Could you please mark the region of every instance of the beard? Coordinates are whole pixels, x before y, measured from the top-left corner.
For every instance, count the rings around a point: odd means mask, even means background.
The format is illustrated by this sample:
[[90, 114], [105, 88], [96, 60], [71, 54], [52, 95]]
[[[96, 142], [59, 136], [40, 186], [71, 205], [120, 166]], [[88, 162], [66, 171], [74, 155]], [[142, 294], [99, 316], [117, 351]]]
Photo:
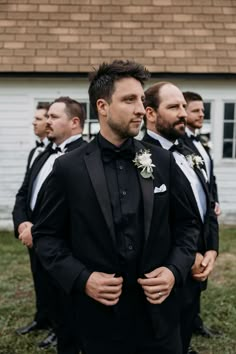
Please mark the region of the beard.
[[[186, 124], [185, 120], [181, 119], [180, 120], [172, 125], [166, 126], [158, 126], [158, 124], [156, 125], [156, 129], [160, 134], [162, 136], [168, 140], [172, 142], [173, 142], [177, 139], [183, 137], [185, 133], [185, 128]], [[177, 128], [178, 124], [183, 122], [185, 126], [181, 126], [181, 128]]]
[[115, 122], [111, 117], [109, 117], [107, 123], [112, 131], [118, 136], [122, 139], [126, 139], [128, 138], [137, 136], [139, 134], [141, 126], [141, 124], [140, 122], [139, 128], [133, 129], [128, 125], [130, 124], [124, 125], [120, 124], [119, 122]]

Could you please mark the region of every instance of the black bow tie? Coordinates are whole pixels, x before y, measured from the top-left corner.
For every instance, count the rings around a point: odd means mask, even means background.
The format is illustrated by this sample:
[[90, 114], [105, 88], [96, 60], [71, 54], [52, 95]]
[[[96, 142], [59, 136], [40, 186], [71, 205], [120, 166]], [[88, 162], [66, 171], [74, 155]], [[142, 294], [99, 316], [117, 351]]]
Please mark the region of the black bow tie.
[[195, 135], [191, 135], [190, 137], [194, 142], [194, 140], [199, 142], [200, 140], [200, 135], [196, 135], [195, 137]]
[[60, 147], [53, 148], [51, 145], [48, 149], [48, 150], [50, 153], [51, 154], [55, 154], [59, 152], [63, 152], [62, 151]]
[[169, 150], [170, 151], [172, 152], [176, 151], [180, 153], [182, 155], [186, 156], [192, 153], [193, 152], [189, 151], [183, 143], [179, 142], [178, 144], [173, 144]]
[[102, 151], [102, 158], [103, 162], [107, 163], [114, 160], [121, 159], [129, 160], [133, 160], [135, 156], [135, 152], [133, 146], [121, 149], [115, 149], [103, 148]]
[[36, 147], [44, 147], [44, 143], [42, 142], [36, 141]]

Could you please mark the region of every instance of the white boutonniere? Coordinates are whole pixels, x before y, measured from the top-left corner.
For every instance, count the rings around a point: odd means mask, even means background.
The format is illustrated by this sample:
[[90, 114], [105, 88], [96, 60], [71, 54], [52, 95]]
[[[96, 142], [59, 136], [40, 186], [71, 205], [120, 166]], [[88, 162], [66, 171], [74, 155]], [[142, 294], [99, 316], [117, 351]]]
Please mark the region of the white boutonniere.
[[135, 159], [133, 161], [136, 167], [137, 166], [140, 170], [141, 168], [141, 172], [140, 173], [143, 178], [150, 178], [154, 179], [153, 172], [153, 167], [155, 167], [155, 166], [152, 162], [150, 150], [140, 150], [140, 151], [136, 153]]
[[200, 169], [202, 168], [204, 164], [203, 160], [200, 156], [193, 154], [189, 155], [187, 155], [186, 158], [191, 168], [198, 167], [196, 168]]
[[190, 167], [194, 169], [195, 167], [199, 169], [202, 173], [204, 177], [206, 182], [208, 182], [208, 179], [204, 167], [203, 169], [204, 163], [203, 159], [200, 156], [193, 154], [186, 156], [186, 160], [187, 160], [190, 166]]

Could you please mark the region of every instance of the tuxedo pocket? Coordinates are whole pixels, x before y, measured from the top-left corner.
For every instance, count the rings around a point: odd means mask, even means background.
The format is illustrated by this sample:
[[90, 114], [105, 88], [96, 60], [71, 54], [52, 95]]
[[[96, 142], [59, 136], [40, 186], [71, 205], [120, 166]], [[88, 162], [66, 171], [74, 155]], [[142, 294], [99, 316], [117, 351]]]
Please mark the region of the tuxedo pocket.
[[163, 184], [159, 187], [156, 186], [154, 189], [154, 194], [161, 193], [163, 193], [167, 191], [167, 188], [165, 184]]

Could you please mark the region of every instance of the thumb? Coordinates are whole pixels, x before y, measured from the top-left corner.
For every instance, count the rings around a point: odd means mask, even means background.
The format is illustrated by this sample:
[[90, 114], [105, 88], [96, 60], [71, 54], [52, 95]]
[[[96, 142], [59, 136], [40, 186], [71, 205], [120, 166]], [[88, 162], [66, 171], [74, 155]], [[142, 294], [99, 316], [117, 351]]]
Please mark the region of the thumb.
[[210, 259], [211, 259], [209, 255], [205, 255], [201, 263], [201, 264], [203, 267], [207, 267], [208, 263], [209, 265]]

